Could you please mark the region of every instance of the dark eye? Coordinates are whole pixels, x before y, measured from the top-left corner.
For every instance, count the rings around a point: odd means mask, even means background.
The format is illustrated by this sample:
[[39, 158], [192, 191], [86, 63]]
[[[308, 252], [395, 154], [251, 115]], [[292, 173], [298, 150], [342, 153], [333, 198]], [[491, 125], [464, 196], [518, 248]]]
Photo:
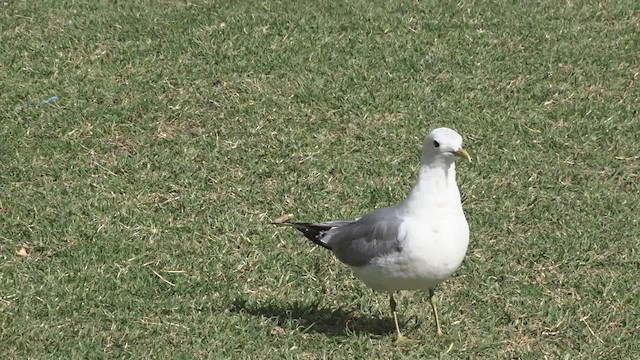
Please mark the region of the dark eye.
[[433, 144], [437, 149], [440, 145], [440, 143], [436, 141], [434, 141]]

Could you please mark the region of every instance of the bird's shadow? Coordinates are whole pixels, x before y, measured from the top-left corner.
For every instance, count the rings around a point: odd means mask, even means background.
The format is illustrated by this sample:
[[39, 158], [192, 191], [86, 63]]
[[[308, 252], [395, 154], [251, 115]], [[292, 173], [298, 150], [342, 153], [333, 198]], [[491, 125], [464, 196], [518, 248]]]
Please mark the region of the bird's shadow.
[[357, 311], [348, 311], [341, 309], [333, 309], [318, 303], [304, 303], [300, 302], [260, 304], [252, 303], [245, 299], [235, 299], [230, 310], [233, 312], [268, 318], [281, 328], [301, 331], [305, 333], [319, 333], [331, 336], [347, 336], [351, 334], [363, 333], [375, 335], [388, 335], [394, 332], [393, 320], [389, 318], [383, 318], [356, 314]]

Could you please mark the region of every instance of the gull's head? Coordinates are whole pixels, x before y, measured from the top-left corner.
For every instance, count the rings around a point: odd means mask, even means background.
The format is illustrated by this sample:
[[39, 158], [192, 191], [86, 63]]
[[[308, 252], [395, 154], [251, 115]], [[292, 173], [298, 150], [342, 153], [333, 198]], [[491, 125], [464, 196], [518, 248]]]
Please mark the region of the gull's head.
[[448, 128], [437, 128], [429, 133], [426, 137], [423, 143], [423, 161], [433, 162], [435, 161], [447, 163], [451, 163], [455, 161], [456, 158], [462, 158], [468, 161], [471, 161], [471, 157], [462, 147], [462, 136], [453, 130]]

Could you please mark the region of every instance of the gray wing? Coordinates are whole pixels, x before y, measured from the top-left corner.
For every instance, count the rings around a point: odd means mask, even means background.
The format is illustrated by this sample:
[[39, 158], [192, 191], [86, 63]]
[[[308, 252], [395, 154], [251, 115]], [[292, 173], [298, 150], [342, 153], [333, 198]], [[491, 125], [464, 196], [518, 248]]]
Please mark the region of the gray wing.
[[383, 208], [368, 214], [355, 222], [334, 228], [328, 231], [323, 241], [330, 246], [336, 257], [342, 262], [351, 266], [361, 266], [365, 265], [375, 258], [402, 250], [402, 241], [399, 237], [399, 229], [402, 222], [402, 208], [396, 205], [391, 207]]

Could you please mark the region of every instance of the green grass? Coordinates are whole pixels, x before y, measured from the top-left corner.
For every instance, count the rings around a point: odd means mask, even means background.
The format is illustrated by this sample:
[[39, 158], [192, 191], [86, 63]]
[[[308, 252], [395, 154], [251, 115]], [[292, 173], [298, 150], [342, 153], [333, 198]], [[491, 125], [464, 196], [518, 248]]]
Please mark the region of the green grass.
[[[639, 216], [640, 196], [640, 4], [636, 1], [363, 1], [8, 1], [0, 4], [0, 358], [392, 358], [608, 358], [627, 358], [640, 348]], [[473, 237], [463, 267], [437, 291], [445, 336], [437, 339], [425, 294], [405, 292], [398, 301], [406, 335], [421, 339], [423, 345], [398, 349], [392, 344], [393, 328], [386, 297], [365, 287], [328, 253], [314, 247], [293, 231], [272, 228], [268, 221], [289, 212], [298, 220], [348, 219], [401, 200], [414, 180], [423, 135], [438, 125], [460, 130], [476, 162], [459, 166], [459, 180]], [[60, 99], [48, 105], [38, 103], [54, 95]], [[16, 254], [24, 244], [29, 248], [27, 257]]]

